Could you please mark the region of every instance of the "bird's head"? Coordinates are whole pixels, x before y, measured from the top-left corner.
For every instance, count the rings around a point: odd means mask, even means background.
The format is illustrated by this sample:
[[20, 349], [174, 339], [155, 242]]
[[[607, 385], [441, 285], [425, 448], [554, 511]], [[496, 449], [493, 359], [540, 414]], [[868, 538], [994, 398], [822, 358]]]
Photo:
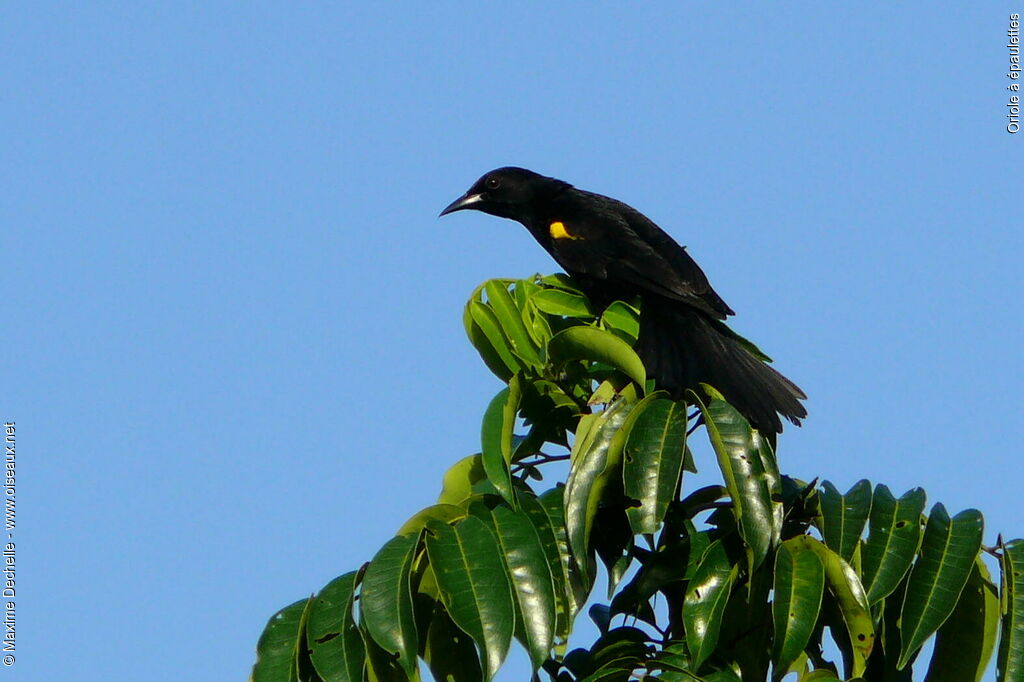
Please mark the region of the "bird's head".
[[498, 216], [522, 221], [528, 218], [535, 203], [548, 197], [569, 185], [561, 181], [546, 177], [526, 169], [515, 167], [502, 167], [486, 173], [472, 185], [466, 193], [451, 203], [441, 212], [441, 216], [464, 209], [472, 209]]

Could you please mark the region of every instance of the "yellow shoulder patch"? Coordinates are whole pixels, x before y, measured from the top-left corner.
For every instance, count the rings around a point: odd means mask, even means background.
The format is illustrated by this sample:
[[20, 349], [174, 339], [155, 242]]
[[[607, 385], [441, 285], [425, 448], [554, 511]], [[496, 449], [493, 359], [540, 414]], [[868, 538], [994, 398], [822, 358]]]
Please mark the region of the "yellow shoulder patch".
[[580, 239], [580, 237], [570, 234], [567, 230], [563, 222], [559, 221], [554, 221], [549, 226], [549, 231], [552, 238], [557, 239]]

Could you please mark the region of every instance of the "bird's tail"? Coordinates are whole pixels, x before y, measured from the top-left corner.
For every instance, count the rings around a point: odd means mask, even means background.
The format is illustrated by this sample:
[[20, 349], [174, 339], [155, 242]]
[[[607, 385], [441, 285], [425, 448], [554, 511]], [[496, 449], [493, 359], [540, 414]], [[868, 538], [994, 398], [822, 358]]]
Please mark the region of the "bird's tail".
[[658, 388], [667, 390], [679, 399], [687, 388], [699, 391], [699, 383], [710, 384], [756, 428], [764, 435], [779, 433], [783, 430], [780, 415], [797, 425], [808, 414], [801, 401], [807, 397], [802, 390], [759, 358], [734, 334], [722, 323], [712, 320], [697, 310], [672, 302], [647, 297], [643, 302], [637, 351]]

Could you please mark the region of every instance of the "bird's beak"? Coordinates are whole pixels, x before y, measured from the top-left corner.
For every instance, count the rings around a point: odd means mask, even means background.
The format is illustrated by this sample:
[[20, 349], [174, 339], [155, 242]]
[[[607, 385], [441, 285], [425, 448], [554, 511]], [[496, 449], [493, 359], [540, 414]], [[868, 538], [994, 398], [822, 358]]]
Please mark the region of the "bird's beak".
[[450, 204], [441, 212], [439, 217], [449, 214], [456, 211], [472, 208], [476, 204], [482, 201], [483, 197], [482, 193], [471, 194], [467, 193]]

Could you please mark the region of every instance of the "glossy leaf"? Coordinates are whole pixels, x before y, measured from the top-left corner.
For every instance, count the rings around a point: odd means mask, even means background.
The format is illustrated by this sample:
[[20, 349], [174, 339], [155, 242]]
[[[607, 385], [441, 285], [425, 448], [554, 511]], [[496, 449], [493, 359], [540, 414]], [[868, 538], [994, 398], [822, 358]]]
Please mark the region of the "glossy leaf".
[[400, 660], [380, 646], [367, 631], [365, 627], [360, 627], [360, 634], [362, 635], [366, 652], [364, 671], [367, 682], [415, 682], [419, 680], [419, 672], [417, 667], [411, 674], [402, 669]]
[[545, 348], [553, 333], [553, 331], [547, 315], [533, 306], [527, 305], [523, 310], [523, 319], [532, 340], [538, 348]]
[[482, 682], [483, 676], [477, 651], [471, 637], [456, 626], [442, 604], [438, 602], [434, 607], [427, 631], [424, 658], [435, 680], [450, 680], [454, 682]]
[[541, 364], [538, 350], [525, 326], [522, 315], [509, 292], [506, 283], [499, 280], [489, 280], [483, 288], [487, 296], [489, 306], [494, 312], [513, 353], [528, 365], [537, 366]]
[[515, 619], [512, 592], [497, 540], [486, 524], [478, 518], [470, 516], [454, 526], [430, 521], [425, 536], [427, 551], [443, 603], [455, 624], [475, 641], [480, 650], [482, 667], [488, 680], [492, 678], [507, 654], [513, 633]]
[[[569, 591], [568, 563], [569, 559], [567, 547], [565, 549], [566, 555], [563, 557], [556, 529], [552, 527], [553, 520], [549, 516], [540, 499], [530, 494], [520, 494], [519, 498], [522, 511], [529, 517], [543, 549], [545, 561], [548, 565], [552, 581], [552, 593], [555, 615], [552, 640], [555, 645], [563, 645], [567, 642], [571, 629], [571, 621], [574, 616], [576, 603]], [[564, 539], [564, 520], [558, 519], [559, 529]], [[561, 503], [561, 493], [556, 496]]]
[[[772, 515], [772, 537], [774, 542], [780, 542], [785, 515], [782, 490], [782, 478], [772, 446], [767, 438], [763, 437], [757, 430], [752, 430], [752, 439], [760, 458], [766, 482], [770, 491]], [[687, 456], [691, 461], [684, 463], [684, 468], [695, 473], [697, 469], [693, 468], [692, 457], [687, 449]]]
[[631, 306], [621, 301], [615, 301], [606, 308], [602, 314], [601, 319], [602, 326], [623, 338], [632, 345], [636, 342], [639, 332], [639, 313]]
[[721, 540], [716, 540], [708, 548], [700, 562], [695, 575], [687, 587], [683, 609], [683, 618], [687, 643], [695, 669], [711, 655], [717, 645], [724, 611], [739, 568], [729, 557]]
[[919, 545], [921, 533], [921, 517], [926, 501], [925, 492], [920, 488], [911, 489], [897, 500], [885, 485], [879, 485], [875, 488], [870, 517], [870, 532], [862, 551], [862, 575], [870, 604], [875, 604], [893, 592], [910, 568]]
[[529, 653], [535, 672], [549, 656], [553, 645], [556, 622], [556, 609], [552, 569], [561, 570], [559, 561], [550, 566], [547, 554], [537, 531], [530, 517], [523, 511], [518, 511], [499, 505], [489, 511], [489, 521], [495, 531], [507, 568], [517, 609], [517, 636]]
[[771, 546], [778, 538], [773, 536], [775, 521], [769, 478], [765, 471], [754, 435], [748, 423], [737, 410], [722, 399], [721, 395], [712, 389], [709, 393], [713, 397], [706, 405], [696, 394], [692, 394], [704, 417], [707, 432], [733, 502], [733, 511], [739, 525], [740, 533], [747, 545], [750, 570], [755, 570], [764, 560]]
[[518, 377], [513, 377], [506, 388], [499, 392], [492, 400], [485, 412], [481, 428], [482, 464], [488, 478], [505, 501], [512, 506], [516, 504], [510, 469], [513, 451], [513, 440], [516, 418], [521, 398], [521, 387]]
[[704, 552], [710, 544], [707, 533], [698, 533], [694, 531], [687, 542], [670, 544], [660, 548], [646, 557], [633, 579], [614, 596], [611, 603], [610, 615], [626, 614], [644, 619], [644, 612], [650, 607], [649, 600], [657, 592], [665, 589], [674, 583], [681, 583], [692, 578], [696, 571]]
[[648, 635], [638, 628], [627, 626], [619, 626], [600, 636], [591, 648], [589, 663], [593, 670], [581, 679], [590, 682], [602, 682], [621, 681], [629, 679], [631, 670], [644, 667], [650, 650]]
[[625, 495], [638, 501], [640, 505], [627, 508], [629, 522], [635, 534], [652, 534], [658, 530], [671, 500], [675, 498], [681, 475], [686, 447], [687, 415], [686, 403], [662, 399], [657, 399], [637, 409], [638, 413], [627, 437], [624, 453], [623, 476]]
[[593, 393], [588, 401], [588, 406], [602, 405], [606, 405], [613, 401], [616, 394], [616, 387], [614, 383], [608, 379], [599, 384], [598, 388]]
[[558, 364], [574, 360], [586, 360], [606, 364], [620, 371], [642, 388], [646, 381], [646, 371], [642, 362], [630, 345], [612, 333], [594, 327], [582, 326], [574, 326], [557, 333], [548, 341], [547, 352], [549, 361]]
[[415, 551], [419, 543], [419, 534], [395, 537], [381, 548], [367, 567], [360, 592], [360, 611], [363, 623], [371, 637], [383, 650], [397, 657], [400, 667], [410, 676], [415, 672], [418, 647], [418, 640], [414, 616], [410, 575]]
[[545, 313], [558, 316], [577, 318], [592, 318], [594, 315], [590, 308], [589, 302], [583, 295], [556, 289], [541, 289], [529, 298], [537, 308]]
[[1001, 555], [1001, 605], [1003, 613], [999, 650], [997, 661], [997, 679], [1001, 682], [1019, 682], [1024, 679], [1024, 540], [1018, 539], [1000, 545]]
[[[728, 662], [740, 670], [742, 678], [746, 680], [766, 680], [770, 672], [773, 627], [771, 605], [769, 599], [773, 584], [771, 571], [766, 568], [751, 575], [744, 575], [744, 589], [735, 589], [725, 609], [719, 641], [714, 657]], [[742, 551], [737, 542], [733, 560], [743, 568]]]
[[827, 546], [841, 556], [844, 561], [850, 562], [868, 520], [872, 504], [872, 493], [870, 481], [862, 479], [852, 486], [845, 495], [839, 492], [831, 482], [825, 481], [822, 485], [822, 490], [819, 496], [822, 528], [822, 535]]
[[791, 550], [797, 547], [812, 551], [818, 556], [824, 568], [826, 583], [834, 597], [847, 631], [851, 648], [852, 660], [852, 673], [854, 677], [864, 674], [867, 661], [874, 647], [876, 635], [864, 588], [857, 574], [852, 567], [837, 554], [822, 543], [804, 534], [786, 542]]
[[317, 674], [326, 682], [362, 682], [365, 653], [364, 644], [353, 616], [354, 595], [359, 573], [355, 571], [345, 574], [328, 583], [312, 600], [307, 623], [307, 645], [311, 651], [310, 657]]
[[703, 682], [742, 682], [742, 675], [739, 668], [735, 663], [728, 666], [716, 667], [709, 671], [703, 671], [699, 679]]
[[932, 509], [925, 530], [920, 554], [909, 576], [901, 616], [902, 644], [898, 667], [903, 668], [928, 637], [932, 635], [951, 613], [970, 574], [981, 544], [983, 525], [982, 514], [976, 510], [968, 509], [951, 519], [942, 504], [936, 504]]
[[252, 671], [251, 678], [252, 682], [297, 682], [299, 673], [297, 659], [303, 645], [303, 634], [311, 598], [298, 601], [282, 609], [270, 618], [257, 644], [257, 659]]
[[924, 682], [981, 682], [994, 649], [1000, 621], [1000, 608], [998, 592], [983, 561], [978, 556], [968, 580], [952, 613], [936, 634], [935, 646]]
[[584, 416], [581, 420], [572, 452], [571, 469], [565, 486], [565, 517], [570, 549], [582, 569], [587, 559], [590, 533], [603, 492], [608, 483], [611, 472], [616, 470], [621, 451], [617, 452], [613, 445], [613, 441], [634, 405], [621, 398], [601, 412]]
[[442, 490], [438, 498], [438, 503], [456, 505], [462, 502], [473, 494], [473, 488], [478, 482], [488, 477], [484, 469], [481, 455], [477, 454], [462, 458], [446, 472], [443, 478]]
[[[607, 574], [607, 598], [611, 599], [619, 583], [628, 571], [634, 559], [634, 536], [624, 510], [617, 504], [599, 504], [594, 521], [595, 532], [590, 536], [590, 545], [605, 566]], [[620, 498], [616, 495], [613, 499]], [[612, 485], [618, 486], [618, 482]]]
[[551, 529], [555, 536], [563, 570], [563, 577], [568, 588], [565, 593], [569, 609], [568, 614], [568, 623], [570, 630], [573, 621], [588, 599], [593, 583], [593, 577], [581, 571], [570, 549], [565, 512], [565, 487], [560, 485], [545, 492], [538, 498], [549, 520]]
[[466, 328], [471, 340], [490, 369], [504, 380], [523, 369], [524, 364], [512, 351], [511, 345], [496, 314], [489, 306], [476, 300], [471, 300], [467, 305], [467, 313]]
[[812, 671], [806, 675], [800, 676], [798, 682], [840, 682], [840, 680], [831, 670], [820, 669]]
[[728, 489], [720, 485], [709, 485], [698, 489], [688, 495], [680, 502], [679, 507], [684, 510], [688, 517], [692, 517], [701, 510], [707, 508], [715, 503], [728, 497], [729, 493]]
[[[477, 309], [474, 317], [474, 307], [482, 307], [486, 311], [487, 307], [480, 299], [485, 284], [481, 284], [472, 293], [464, 309], [463, 316], [463, 321], [466, 333], [471, 343], [478, 352], [487, 367], [503, 381], [507, 381], [519, 367], [519, 363], [512, 361], [511, 353], [505, 341], [500, 342], [504, 352], [500, 352], [484, 331], [484, 327], [476, 319], [483, 314]], [[492, 334], [497, 330], [500, 337], [500, 328], [492, 311], [488, 311], [493, 321], [486, 322]]]
[[418, 535], [429, 520], [436, 520], [446, 523], [450, 523], [465, 517], [467, 513], [463, 507], [450, 504], [437, 504], [424, 508], [408, 519], [400, 528], [396, 534], [401, 536]]
[[774, 582], [774, 600], [772, 606], [774, 626], [774, 642], [773, 661], [775, 670], [784, 673], [799, 658], [809, 641], [819, 615], [825, 582], [824, 567], [816, 554], [802, 546], [799, 542], [787, 541], [780, 546], [776, 556]]
[[539, 282], [546, 287], [559, 289], [576, 293], [582, 294], [580, 287], [572, 277], [563, 273], [553, 273], [555, 274], [546, 275], [539, 278]]
[[528, 300], [537, 292], [543, 289], [534, 279], [517, 279], [505, 285], [511, 284], [512, 290], [512, 295], [516, 306], [520, 311], [524, 312], [529, 309]]
[[689, 672], [691, 665], [689, 654], [684, 642], [676, 640], [670, 643], [654, 655], [647, 665], [647, 670], [662, 672], [657, 678], [666, 682], [700, 682], [700, 678], [693, 673]]

